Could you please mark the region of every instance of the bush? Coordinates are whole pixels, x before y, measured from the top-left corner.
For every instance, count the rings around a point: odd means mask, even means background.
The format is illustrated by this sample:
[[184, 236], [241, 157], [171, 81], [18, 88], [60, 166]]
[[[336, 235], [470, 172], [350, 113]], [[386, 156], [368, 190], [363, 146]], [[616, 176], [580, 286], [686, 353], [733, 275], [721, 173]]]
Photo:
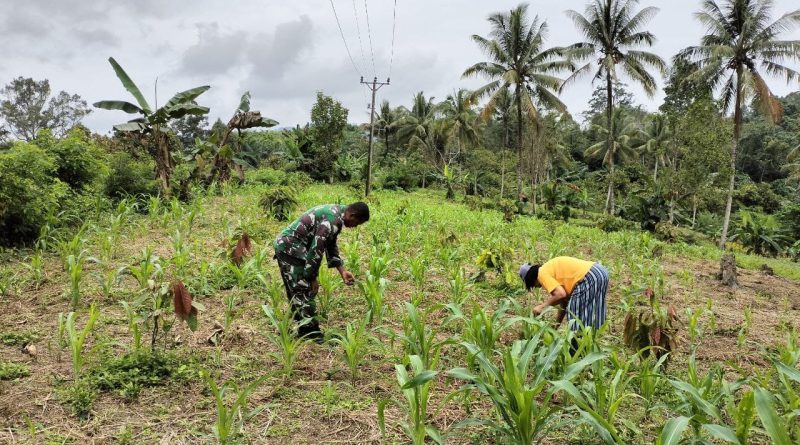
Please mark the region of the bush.
[[390, 190], [398, 190], [411, 191], [420, 186], [425, 170], [425, 166], [413, 160], [402, 159], [391, 165], [385, 172], [383, 179], [383, 188]]
[[249, 170], [245, 172], [245, 183], [252, 184], [258, 184], [273, 187], [287, 186], [299, 190], [305, 188], [313, 182], [311, 178], [306, 172], [288, 172], [271, 168], [262, 168], [255, 170]]
[[699, 242], [702, 238], [702, 234], [689, 229], [676, 226], [666, 221], [656, 224], [654, 231], [659, 238], [665, 241], [676, 242], [683, 242], [691, 244]]
[[777, 255], [783, 251], [789, 242], [786, 232], [777, 219], [772, 215], [767, 215], [743, 210], [739, 212], [739, 220], [733, 231], [733, 235], [730, 239], [735, 240], [745, 246], [749, 252], [760, 255], [771, 256]]
[[170, 381], [186, 381], [193, 373], [193, 368], [191, 364], [182, 360], [174, 354], [159, 353], [146, 350], [132, 352], [106, 362], [102, 367], [92, 371], [89, 377], [92, 386], [102, 391], [114, 391], [127, 400], [135, 399], [143, 388], [163, 385]]
[[5, 380], [13, 380], [29, 376], [30, 372], [29, 368], [24, 364], [20, 363], [8, 362], [0, 361], [0, 381]]
[[71, 386], [60, 392], [60, 399], [63, 404], [68, 407], [72, 414], [81, 419], [86, 419], [88, 418], [97, 396], [95, 389], [84, 380], [79, 380]]
[[136, 160], [130, 154], [123, 152], [118, 152], [109, 156], [109, 164], [110, 171], [105, 183], [105, 194], [110, 197], [116, 199], [121, 199], [128, 196], [142, 195], [147, 196], [157, 194], [157, 185], [154, 179], [154, 163], [150, 160]]
[[606, 232], [615, 232], [625, 230], [635, 230], [638, 228], [638, 224], [612, 215], [605, 215], [597, 220], [596, 227]]
[[22, 142], [13, 144], [10, 150], [0, 153], [0, 245], [17, 245], [35, 239], [38, 235], [41, 227], [47, 222], [48, 214], [58, 208], [58, 204], [69, 188], [65, 184], [54, 178], [56, 171], [56, 164], [54, 158], [34, 144]]
[[287, 221], [298, 204], [294, 189], [287, 187], [275, 187], [264, 194], [260, 201], [260, 205], [268, 215], [279, 221]]
[[777, 195], [767, 183], [751, 183], [741, 184], [736, 190], [734, 197], [739, 206], [758, 208], [767, 213], [773, 213], [780, 208], [780, 196]]
[[105, 167], [102, 154], [92, 139], [81, 128], [73, 128], [64, 139], [57, 140], [53, 138], [50, 130], [41, 130], [35, 142], [39, 146], [54, 157], [57, 168], [56, 175], [60, 180], [76, 190], [80, 190], [97, 178]]

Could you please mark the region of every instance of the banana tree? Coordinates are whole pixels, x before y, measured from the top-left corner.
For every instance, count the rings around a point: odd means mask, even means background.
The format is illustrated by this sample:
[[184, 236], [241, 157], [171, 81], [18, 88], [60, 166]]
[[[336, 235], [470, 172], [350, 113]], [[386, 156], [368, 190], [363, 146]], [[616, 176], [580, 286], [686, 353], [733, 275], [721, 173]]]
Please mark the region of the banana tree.
[[210, 88], [210, 86], [200, 86], [176, 94], [163, 106], [154, 110], [146, 100], [140, 90], [114, 58], [110, 57], [109, 62], [124, 87], [135, 99], [138, 105], [123, 100], [106, 100], [93, 103], [94, 107], [107, 110], [119, 110], [131, 114], [137, 114], [141, 116], [124, 123], [115, 125], [113, 129], [123, 132], [130, 132], [149, 133], [153, 134], [156, 144], [156, 151], [154, 155], [156, 163], [156, 176], [162, 193], [166, 196], [170, 196], [170, 177], [175, 166], [175, 162], [170, 151], [167, 134], [167, 130], [169, 122], [187, 115], [203, 115], [209, 113], [209, 108], [197, 104], [194, 100]]
[[237, 138], [234, 146], [228, 145], [228, 140], [235, 129], [240, 137], [242, 130], [254, 128], [268, 128], [276, 126], [278, 122], [270, 118], [262, 117], [260, 111], [250, 111], [250, 104], [251, 94], [246, 92], [241, 97], [239, 106], [225, 128], [221, 136], [219, 136], [218, 146], [213, 162], [211, 178], [224, 181], [229, 178], [232, 165], [243, 181], [243, 174], [242, 167], [248, 164], [246, 157], [239, 156], [242, 152], [239, 142], [241, 137]]

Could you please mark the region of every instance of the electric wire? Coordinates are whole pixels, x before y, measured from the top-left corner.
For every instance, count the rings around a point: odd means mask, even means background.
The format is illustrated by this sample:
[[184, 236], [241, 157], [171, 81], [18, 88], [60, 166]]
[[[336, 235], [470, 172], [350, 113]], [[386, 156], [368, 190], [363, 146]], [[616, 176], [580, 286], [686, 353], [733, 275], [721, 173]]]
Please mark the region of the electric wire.
[[357, 32], [359, 44], [361, 55], [362, 67], [364, 68], [363, 72], [367, 72], [366, 67], [367, 63], [366, 62], [366, 58], [364, 52], [363, 41], [360, 30], [360, 22], [358, 17], [358, 13], [356, 4], [356, 0], [352, 0], [353, 9]]
[[390, 60], [388, 74], [387, 78], [391, 78], [391, 73], [392, 73], [394, 53], [395, 41], [396, 22], [396, 18], [397, 0], [394, 0], [393, 16], [392, 33]]
[[341, 26], [338, 15], [336, 11], [335, 6], [332, 0], [330, 2], [340, 33], [343, 42], [350, 61], [354, 69], [359, 76], [362, 76], [361, 72], [356, 65], [352, 56]]
[[368, 6], [367, 0], [364, 0], [365, 15], [366, 19], [370, 48], [371, 61], [373, 70], [373, 76], [377, 77], [375, 66], [374, 53], [372, 40], [371, 35], [371, 30], [369, 17]]

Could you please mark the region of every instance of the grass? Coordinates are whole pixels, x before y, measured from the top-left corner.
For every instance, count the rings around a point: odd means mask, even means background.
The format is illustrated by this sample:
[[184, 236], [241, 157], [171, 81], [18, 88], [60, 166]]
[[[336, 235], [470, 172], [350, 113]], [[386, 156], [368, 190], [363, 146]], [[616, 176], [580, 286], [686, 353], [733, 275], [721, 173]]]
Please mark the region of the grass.
[[[368, 225], [341, 233], [338, 243], [347, 267], [365, 284], [368, 271], [373, 281], [364, 288], [343, 286], [335, 272], [326, 278], [323, 330], [341, 333], [352, 345], [350, 352], [335, 343], [294, 345], [280, 317], [271, 320], [262, 308], [287, 305], [276, 266], [270, 259], [271, 242], [286, 223], [270, 219], [258, 206], [264, 186], [223, 187], [218, 194], [197, 197], [189, 206], [151, 201], [148, 214], [125, 213], [124, 223], [106, 215], [61, 246], [66, 253], [102, 258], [103, 262], [85, 261], [81, 274], [116, 280], [80, 280], [76, 333], [85, 326], [92, 303], [102, 313], [81, 348], [80, 385], [73, 384], [71, 360], [58, 346], [58, 314], [71, 312], [71, 300], [63, 294], [73, 284], [56, 251], [41, 250], [41, 265], [30, 268], [32, 252], [11, 252], [0, 265], [0, 357], [31, 373], [3, 383], [0, 404], [13, 414], [0, 422], [0, 443], [29, 437], [27, 419], [41, 431], [31, 442], [85, 443], [95, 437], [119, 438], [121, 443], [215, 443], [215, 426], [246, 443], [280, 443], [375, 442], [380, 435], [378, 407], [383, 400], [397, 401], [384, 407], [386, 443], [403, 443], [439, 435], [449, 443], [495, 443], [499, 436], [486, 427], [470, 425], [452, 434], [450, 427], [466, 419], [497, 419], [492, 413], [515, 408], [505, 399], [492, 400], [473, 391], [447, 397], [465, 381], [449, 377], [448, 370], [464, 368], [461, 378], [480, 377], [479, 370], [517, 359], [511, 345], [540, 328], [525, 321], [538, 294], [527, 294], [491, 269], [480, 284], [469, 280], [481, 270], [476, 261], [485, 249], [508, 248], [511, 268], [525, 261], [542, 261], [557, 253], [599, 260], [610, 270], [609, 329], [594, 346], [620, 355], [620, 364], [635, 357], [621, 345], [621, 324], [626, 304], [636, 304], [631, 296], [647, 285], [659, 290], [667, 302], [701, 315], [697, 318], [696, 365], [704, 376], [716, 364], [729, 376], [743, 372], [767, 375], [771, 356], [780, 352], [790, 362], [796, 349], [785, 347], [788, 327], [800, 325], [800, 315], [783, 301], [798, 303], [800, 266], [787, 260], [737, 254], [742, 286], [734, 291], [718, 287], [713, 277], [721, 254], [711, 245], [665, 244], [639, 232], [605, 233], [579, 220], [577, 224], [520, 217], [505, 223], [501, 211], [470, 211], [464, 204], [444, 202], [444, 191], [376, 192], [369, 200], [374, 213]], [[670, 380], [685, 379], [691, 345], [686, 341], [666, 368], [651, 363], [609, 368], [608, 378], [635, 378], [624, 386], [626, 393], [644, 393], [653, 404], [625, 395], [610, 425], [595, 422], [623, 441], [653, 443], [667, 420], [679, 418], [680, 410], [665, 407], [673, 396]], [[196, 334], [177, 322], [165, 336], [160, 358], [153, 357], [139, 327], [142, 316], [133, 301], [152, 286], [181, 275], [195, 300], [203, 305]], [[574, 408], [558, 414], [552, 430], [538, 430], [548, 443], [600, 443], [596, 425], [573, 421], [582, 415]], [[359, 198], [349, 187], [320, 185], [302, 190], [292, 217], [318, 203], [351, 201]], [[228, 268], [231, 240], [244, 230], [250, 235], [261, 258], [248, 257], [247, 275], [237, 276]], [[595, 381], [575, 379], [574, 390], [564, 382], [558, 396], [562, 401], [586, 399], [584, 413], [609, 413], [608, 406], [597, 406]], [[242, 423], [226, 429], [238, 397], [246, 388], [250, 406], [266, 407]], [[226, 302], [236, 303], [236, 318], [219, 346], [207, 342], [215, 323], [225, 324]], [[784, 413], [780, 399], [757, 393], [763, 411]], [[784, 385], [797, 393], [795, 381], [772, 372], [772, 382], [751, 382], [758, 387]], [[432, 379], [404, 389], [397, 378], [410, 379], [427, 371], [438, 372]], [[220, 392], [227, 382], [229, 396], [217, 400], [210, 382], [200, 376], [198, 369], [206, 369]], [[547, 397], [555, 389], [530, 378], [523, 386]], [[371, 306], [373, 322], [362, 335], [356, 333]], [[28, 342], [38, 345], [38, 357], [27, 356], [19, 349]], [[753, 440], [769, 441], [757, 417]], [[62, 394], [69, 410], [48, 402], [53, 394]], [[86, 416], [92, 428], [75, 428], [75, 416]], [[544, 332], [540, 342], [550, 346], [558, 334]], [[745, 309], [750, 307], [746, 332], [740, 335]], [[520, 422], [508, 435], [529, 433]], [[409, 356], [419, 354], [422, 366], [415, 370]], [[712, 299], [715, 330], [705, 308]], [[776, 274], [770, 277], [759, 270], [766, 263]], [[550, 419], [544, 411], [527, 420]], [[624, 393], [600, 399], [610, 404]], [[545, 379], [571, 380], [562, 373]], [[569, 362], [551, 365], [563, 372]], [[530, 369], [545, 358], [535, 355]], [[472, 352], [459, 343], [475, 343]], [[253, 412], [242, 407], [243, 418]], [[267, 375], [255, 388], [249, 385]], [[664, 255], [653, 256], [657, 246]]]

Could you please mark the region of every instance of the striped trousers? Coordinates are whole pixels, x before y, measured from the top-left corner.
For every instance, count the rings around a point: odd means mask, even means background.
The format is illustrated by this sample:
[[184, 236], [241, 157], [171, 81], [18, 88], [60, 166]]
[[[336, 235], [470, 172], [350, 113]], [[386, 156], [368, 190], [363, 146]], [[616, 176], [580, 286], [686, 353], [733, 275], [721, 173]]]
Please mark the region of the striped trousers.
[[609, 280], [608, 272], [601, 264], [595, 263], [583, 279], [576, 284], [570, 297], [567, 307], [567, 320], [571, 330], [578, 331], [584, 326], [598, 329], [606, 322], [606, 297]]

